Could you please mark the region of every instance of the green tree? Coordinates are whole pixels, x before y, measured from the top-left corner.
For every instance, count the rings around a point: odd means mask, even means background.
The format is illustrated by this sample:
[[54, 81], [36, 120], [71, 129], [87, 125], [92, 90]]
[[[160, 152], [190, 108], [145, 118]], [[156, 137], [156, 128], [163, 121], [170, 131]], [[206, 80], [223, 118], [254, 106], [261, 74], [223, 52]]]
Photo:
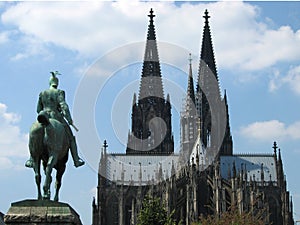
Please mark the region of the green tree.
[[176, 224], [172, 218], [172, 216], [174, 212], [169, 215], [164, 205], [159, 198], [153, 198], [149, 196], [146, 196], [143, 202], [142, 208], [139, 213], [138, 216], [138, 221], [137, 225], [176, 225]]

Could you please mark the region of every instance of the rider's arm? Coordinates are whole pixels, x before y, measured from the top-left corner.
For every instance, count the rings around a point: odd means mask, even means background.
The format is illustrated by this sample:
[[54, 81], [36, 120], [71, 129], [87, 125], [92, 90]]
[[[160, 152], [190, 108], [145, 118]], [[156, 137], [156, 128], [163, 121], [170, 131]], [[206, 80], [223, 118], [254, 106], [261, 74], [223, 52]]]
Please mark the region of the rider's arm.
[[65, 92], [61, 90], [59, 90], [58, 98], [58, 102], [59, 102], [60, 109], [64, 117], [68, 122], [70, 124], [72, 124], [73, 123], [72, 118], [70, 113], [69, 108], [65, 100]]
[[38, 101], [37, 106], [37, 113], [41, 113], [39, 112], [43, 110], [42, 98], [41, 100], [42, 96], [42, 92], [41, 94], [40, 92]]

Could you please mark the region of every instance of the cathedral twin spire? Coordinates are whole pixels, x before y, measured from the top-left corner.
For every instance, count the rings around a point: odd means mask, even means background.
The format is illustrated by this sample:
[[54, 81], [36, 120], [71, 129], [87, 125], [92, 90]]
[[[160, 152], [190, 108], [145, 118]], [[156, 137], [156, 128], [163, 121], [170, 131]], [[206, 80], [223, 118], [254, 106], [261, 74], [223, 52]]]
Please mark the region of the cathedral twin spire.
[[[153, 151], [160, 154], [162, 153], [166, 154], [174, 152], [174, 143], [171, 125], [171, 108], [169, 94], [166, 101], [164, 95], [161, 71], [157, 46], [154, 22], [154, 13], [151, 8], [149, 16], [149, 21], [142, 72], [138, 97], [134, 94], [133, 100], [132, 117], [132, 128], [128, 136], [128, 144], [126, 152], [132, 154]], [[212, 110], [210, 106], [209, 98], [225, 103], [226, 105], [225, 109], [228, 117], [227, 97], [221, 101], [220, 90], [210, 30], [208, 12], [206, 9], [204, 17], [205, 21], [204, 27], [201, 50], [197, 85], [195, 94], [194, 89], [191, 58], [190, 57], [188, 83], [185, 113], [184, 112], [185, 119], [180, 120], [185, 123], [184, 128], [181, 124], [182, 134], [187, 135], [180, 140], [183, 141], [194, 142], [200, 129], [201, 134], [201, 140], [205, 148], [210, 147], [211, 143], [214, 139], [220, 139], [220, 137], [214, 137], [213, 128], [221, 121], [213, 121], [215, 116], [212, 116]], [[230, 132], [229, 122], [227, 121], [226, 125], [224, 141], [221, 140], [222, 143], [221, 150], [225, 148], [226, 154], [232, 154], [232, 140]], [[162, 120], [153, 120], [158, 117]], [[160, 137], [164, 135], [163, 140]], [[190, 143], [189, 148], [193, 145]], [[223, 117], [221, 115], [216, 117]]]
[[161, 70], [160, 66], [157, 46], [156, 39], [154, 20], [153, 20], [155, 16], [153, 11], [151, 8], [149, 16], [150, 20], [149, 21], [147, 37], [146, 46], [143, 65], [141, 82], [140, 86], [139, 95], [139, 99], [147, 98], [151, 96], [156, 97], [163, 99], [164, 98], [163, 87], [161, 76]]
[[[196, 89], [196, 93], [194, 93], [191, 60], [189, 70], [187, 94], [185, 106], [185, 112], [181, 120], [182, 124], [182, 135], [188, 135], [188, 137], [181, 137], [182, 146], [188, 145], [191, 149], [192, 143], [187, 144], [186, 140], [193, 142], [198, 134], [196, 131], [200, 131], [200, 138], [205, 148], [212, 148], [216, 151], [220, 151], [219, 154], [224, 155], [224, 154], [228, 155], [232, 154], [232, 139], [229, 124], [229, 117], [226, 92], [223, 99], [221, 99], [221, 95], [219, 87], [219, 82], [215, 60], [209, 22], [210, 17], [206, 9], [203, 17], [205, 20], [203, 32], [201, 49], [197, 84]], [[196, 106], [197, 115], [195, 119], [195, 114], [193, 111]], [[224, 131], [224, 137], [219, 134], [221, 130]], [[194, 102], [194, 108], [190, 106], [193, 100]], [[214, 104], [214, 108], [210, 107]], [[221, 118], [221, 120], [215, 119], [217, 118]], [[223, 109], [218, 109], [223, 107]]]
[[[203, 18], [205, 19], [205, 23], [203, 33], [201, 50], [200, 57], [199, 72], [198, 83], [200, 82], [202, 78], [201, 79], [200, 75], [204, 67], [208, 67], [215, 76], [216, 79], [218, 80], [217, 72], [214, 54], [212, 41], [209, 23], [208, 19], [210, 18], [206, 9]], [[197, 91], [199, 91], [198, 88], [200, 87], [197, 87]]]
[[149, 16], [149, 21], [147, 37], [141, 78], [138, 99], [136, 99], [136, 95], [134, 93], [132, 112], [132, 128], [128, 136], [128, 141], [126, 153], [129, 154], [147, 154], [151, 153], [160, 154], [170, 154], [174, 152], [174, 143], [171, 124], [171, 111], [170, 96], [168, 95], [165, 101], [164, 95], [161, 70], [158, 53], [155, 30], [154, 21], [155, 14], [151, 8]]

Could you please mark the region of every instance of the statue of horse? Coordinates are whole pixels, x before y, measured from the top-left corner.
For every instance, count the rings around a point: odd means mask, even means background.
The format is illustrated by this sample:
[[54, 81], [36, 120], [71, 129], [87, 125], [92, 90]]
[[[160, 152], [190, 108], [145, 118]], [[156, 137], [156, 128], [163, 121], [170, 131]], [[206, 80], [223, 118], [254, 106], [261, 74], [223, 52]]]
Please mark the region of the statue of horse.
[[[66, 167], [66, 163], [68, 159], [68, 151], [70, 144], [63, 124], [57, 120], [48, 117], [47, 112], [43, 112], [38, 115], [37, 121], [32, 125], [30, 130], [29, 141], [29, 149], [31, 156], [33, 160], [33, 167], [35, 174], [35, 179], [37, 187], [38, 193], [38, 199], [50, 199], [50, 187], [52, 180], [51, 174], [54, 167], [57, 170], [56, 177], [56, 190], [55, 194], [54, 201], [59, 201], [59, 192], [61, 185], [61, 180], [64, 173]], [[45, 179], [43, 187], [44, 192], [42, 197], [41, 190], [41, 176], [40, 171], [41, 161], [42, 161], [45, 174]]]

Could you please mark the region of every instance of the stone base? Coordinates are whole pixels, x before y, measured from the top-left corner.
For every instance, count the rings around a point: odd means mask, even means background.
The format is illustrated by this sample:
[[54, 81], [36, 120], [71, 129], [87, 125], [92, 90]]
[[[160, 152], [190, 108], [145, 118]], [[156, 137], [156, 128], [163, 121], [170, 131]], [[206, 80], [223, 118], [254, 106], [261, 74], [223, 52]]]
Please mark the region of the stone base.
[[81, 221], [79, 216], [74, 209], [67, 204], [66, 203], [56, 202], [49, 200], [25, 200], [18, 202], [12, 203], [7, 213], [4, 217], [4, 221], [6, 225], [63, 225], [82, 225]]

